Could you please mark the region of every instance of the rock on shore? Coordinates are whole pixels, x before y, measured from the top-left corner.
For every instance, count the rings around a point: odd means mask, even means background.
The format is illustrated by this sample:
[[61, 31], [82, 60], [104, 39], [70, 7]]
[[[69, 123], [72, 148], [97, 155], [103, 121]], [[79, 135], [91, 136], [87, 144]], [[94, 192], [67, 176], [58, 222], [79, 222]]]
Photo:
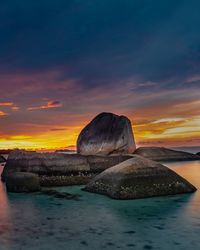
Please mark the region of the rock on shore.
[[6, 187], [8, 192], [14, 192], [18, 193], [23, 192], [35, 192], [40, 190], [40, 185], [38, 175], [31, 173], [16, 172], [9, 175], [6, 182]]
[[85, 184], [96, 174], [101, 172], [110, 167], [130, 158], [131, 156], [101, 156], [83, 156], [79, 154], [70, 154], [48, 153], [39, 153], [16, 150], [10, 153], [2, 174], [2, 180], [6, 181], [7, 176], [11, 173], [16, 172], [26, 172], [38, 174], [40, 179], [41, 185], [46, 186], [73, 185]]
[[131, 199], [144, 198], [156, 196], [170, 195], [193, 192], [197, 189], [195, 187], [183, 178], [165, 166], [153, 161], [144, 158], [139, 156], [134, 156], [134, 157], [123, 162], [104, 171], [89, 182], [84, 189], [86, 191], [103, 194], [115, 199]]
[[79, 154], [86, 155], [99, 155], [120, 154], [126, 154], [133, 153], [136, 148], [130, 120], [124, 116], [120, 116], [110, 113], [101, 113], [94, 118], [81, 132], [78, 138], [77, 143], [77, 150]]
[[191, 153], [180, 151], [178, 151], [162, 147], [141, 147], [137, 149], [135, 149], [137, 150], [133, 153], [139, 155], [146, 158], [157, 161], [175, 161], [194, 160], [200, 160], [200, 156]]

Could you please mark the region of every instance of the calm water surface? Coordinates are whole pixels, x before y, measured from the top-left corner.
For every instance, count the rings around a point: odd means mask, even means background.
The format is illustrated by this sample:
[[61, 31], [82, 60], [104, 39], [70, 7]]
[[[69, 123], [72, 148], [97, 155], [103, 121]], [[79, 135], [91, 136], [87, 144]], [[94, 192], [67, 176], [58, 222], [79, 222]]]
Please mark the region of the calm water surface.
[[[127, 201], [116, 201], [100, 195], [92, 194], [81, 191], [80, 187], [72, 187], [56, 188], [60, 191], [65, 191], [81, 195], [80, 201], [59, 199], [43, 195], [31, 194], [6, 194], [3, 184], [0, 184], [0, 249], [26, 250], [33, 249], [54, 250], [61, 249], [74, 250], [89, 249], [93, 250], [108, 249], [152, 249], [175, 250], [183, 249], [200, 250], [200, 190], [193, 194], [156, 198]], [[187, 179], [198, 188], [200, 189], [200, 161], [195, 161], [191, 162], [178, 162], [165, 164]]]

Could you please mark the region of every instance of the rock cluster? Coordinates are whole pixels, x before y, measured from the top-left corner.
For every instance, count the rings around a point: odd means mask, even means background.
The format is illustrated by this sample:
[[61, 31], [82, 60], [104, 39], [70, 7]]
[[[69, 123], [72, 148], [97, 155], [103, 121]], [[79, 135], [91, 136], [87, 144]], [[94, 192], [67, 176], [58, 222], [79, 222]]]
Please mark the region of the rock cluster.
[[[90, 122], [81, 132], [78, 138], [77, 145], [78, 153], [63, 152], [53, 153], [41, 153], [16, 150], [10, 153], [2, 174], [2, 180], [6, 182], [7, 190], [11, 192], [32, 192], [39, 191], [41, 186], [79, 185], [86, 184], [85, 190], [91, 192], [103, 194], [116, 199], [132, 199], [193, 192], [197, 189], [194, 186], [171, 170], [164, 166], [153, 161], [172, 160], [189, 160], [200, 159], [200, 156], [170, 149], [154, 147], [140, 148], [136, 149], [130, 120], [124, 116], [120, 116], [110, 113], [101, 113]], [[47, 193], [56, 196], [61, 196], [59, 194], [48, 191]], [[74, 198], [66, 194], [66, 198]]]
[[10, 173], [17, 172], [26, 172], [38, 174], [42, 185], [45, 186], [75, 185], [85, 184], [95, 175], [110, 167], [130, 158], [131, 156], [127, 155], [105, 156], [85, 156], [78, 154], [70, 154], [48, 153], [42, 153], [30, 152], [18, 150], [11, 152], [9, 156], [1, 176], [4, 182], [9, 177]]

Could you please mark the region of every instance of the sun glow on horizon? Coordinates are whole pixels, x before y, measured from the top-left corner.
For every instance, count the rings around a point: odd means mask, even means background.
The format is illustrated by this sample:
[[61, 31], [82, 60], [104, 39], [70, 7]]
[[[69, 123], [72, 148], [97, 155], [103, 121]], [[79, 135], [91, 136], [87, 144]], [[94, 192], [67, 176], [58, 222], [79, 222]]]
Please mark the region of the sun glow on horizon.
[[[186, 141], [188, 145], [198, 145], [200, 141], [200, 134], [199, 130], [200, 124], [200, 117], [196, 117], [188, 119], [176, 118], [160, 118], [156, 120], [149, 122], [133, 125], [133, 128], [135, 139], [137, 146], [146, 146], [150, 145], [159, 146], [180, 146], [185, 145]], [[36, 150], [43, 149], [51, 150], [56, 149], [62, 149], [70, 147], [75, 148], [76, 142], [78, 135], [82, 129], [86, 125], [86, 121], [85, 123], [79, 126], [72, 126], [65, 129], [67, 130], [63, 130], [64, 125], [60, 128], [51, 129], [53, 130], [46, 132], [41, 132], [35, 135], [27, 134], [21, 134], [4, 137], [2, 135], [0, 138], [0, 148], [11, 149], [17, 148], [32, 149]]]

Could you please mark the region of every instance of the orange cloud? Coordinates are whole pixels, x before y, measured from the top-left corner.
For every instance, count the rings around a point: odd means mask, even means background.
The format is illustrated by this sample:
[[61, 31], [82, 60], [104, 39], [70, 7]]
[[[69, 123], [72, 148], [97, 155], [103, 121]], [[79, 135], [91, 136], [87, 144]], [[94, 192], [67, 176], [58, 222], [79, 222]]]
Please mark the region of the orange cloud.
[[0, 102], [0, 106], [3, 107], [10, 107], [14, 105], [14, 103], [10, 102]]
[[[16, 147], [33, 148], [61, 148], [76, 144], [76, 140], [80, 131], [94, 116], [103, 111], [111, 112], [128, 116], [132, 120], [137, 145], [161, 145], [165, 146], [178, 145], [196, 145], [200, 143], [199, 97], [199, 92], [182, 88], [178, 89], [169, 89], [162, 91], [137, 91], [138, 82], [125, 82], [114, 89], [112, 84], [107, 86], [107, 91], [99, 85], [94, 88], [90, 88], [86, 90], [74, 80], [60, 80], [60, 72], [45, 72], [34, 75], [22, 75], [11, 78], [10, 75], [3, 79], [7, 87], [7, 100], [11, 100], [13, 93], [19, 97], [21, 107], [30, 107], [26, 110], [32, 111], [58, 108], [64, 106], [68, 108], [56, 112], [52, 115], [44, 114], [46, 112], [23, 112], [23, 114], [19, 114], [19, 118], [14, 114], [9, 121], [6, 119], [1, 119], [0, 140], [1, 147], [5, 147], [12, 148]], [[14, 103], [12, 107], [10, 102], [1, 103], [0, 101], [1, 106], [7, 109], [17, 111], [18, 107]], [[37, 96], [44, 96], [49, 92], [52, 99], [44, 98], [41, 99], [41, 103], [34, 104]], [[21, 101], [21, 94], [33, 97]], [[145, 88], [146, 84], [138, 83], [141, 88]], [[147, 85], [153, 89], [154, 83], [148, 83]], [[192, 82], [199, 79], [197, 76], [190, 80]], [[24, 133], [29, 135], [22, 137]], [[7, 110], [2, 115], [6, 115]]]
[[57, 101], [49, 101], [44, 105], [33, 107], [28, 108], [29, 111], [37, 110], [46, 109], [56, 108], [61, 107], [63, 106], [61, 102]]
[[18, 106], [14, 106], [10, 108], [14, 111], [19, 111], [20, 108]]
[[197, 144], [200, 140], [200, 132], [199, 128], [200, 124], [200, 117], [196, 116], [185, 119], [181, 118], [166, 118], [160, 119], [150, 122], [147, 121], [141, 124], [138, 124], [134, 126], [135, 135], [138, 145], [157, 145], [161, 144], [165, 145], [185, 145], [186, 141], [188, 145], [192, 145]]
[[12, 102], [0, 102], [0, 107], [5, 107], [6, 108], [7, 107], [14, 111], [19, 111], [20, 108]]
[[8, 115], [6, 112], [0, 111], [0, 116], [4, 116]]

